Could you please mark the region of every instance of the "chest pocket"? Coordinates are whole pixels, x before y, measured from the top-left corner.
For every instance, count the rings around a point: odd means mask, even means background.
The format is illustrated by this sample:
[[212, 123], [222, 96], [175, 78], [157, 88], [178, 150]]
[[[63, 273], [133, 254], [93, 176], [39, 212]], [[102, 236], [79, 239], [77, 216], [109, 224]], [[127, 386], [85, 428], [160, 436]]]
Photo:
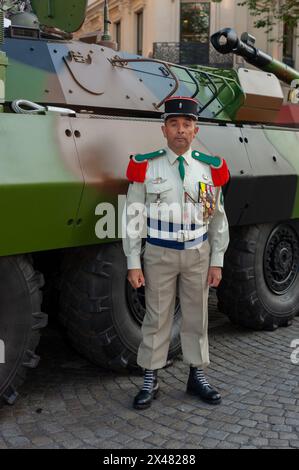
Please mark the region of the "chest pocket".
[[153, 182], [153, 180], [148, 180], [150, 181], [146, 181], [146, 188], [147, 198], [148, 202], [152, 203], [167, 202], [172, 202], [170, 201], [169, 200], [170, 192], [172, 189], [170, 182], [166, 181], [164, 182], [158, 183]]

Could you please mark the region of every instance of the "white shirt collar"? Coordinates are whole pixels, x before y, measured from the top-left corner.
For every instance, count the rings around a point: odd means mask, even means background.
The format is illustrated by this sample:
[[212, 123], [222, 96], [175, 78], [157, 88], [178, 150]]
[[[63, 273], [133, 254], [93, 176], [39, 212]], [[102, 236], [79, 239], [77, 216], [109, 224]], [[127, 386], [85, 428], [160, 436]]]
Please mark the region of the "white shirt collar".
[[[177, 153], [176, 155], [168, 146], [166, 147], [167, 155], [169, 161], [172, 165], [174, 164], [178, 157]], [[192, 157], [192, 151], [191, 147], [181, 156], [183, 156], [187, 164], [189, 165], [191, 161]]]

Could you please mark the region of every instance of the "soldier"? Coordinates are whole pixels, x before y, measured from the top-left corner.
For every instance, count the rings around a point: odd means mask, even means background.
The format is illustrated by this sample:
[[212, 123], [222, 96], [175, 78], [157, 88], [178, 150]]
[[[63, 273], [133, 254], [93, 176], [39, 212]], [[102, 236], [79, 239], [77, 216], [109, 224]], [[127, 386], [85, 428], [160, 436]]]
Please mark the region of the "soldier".
[[[138, 203], [145, 204], [147, 219], [147, 236], [144, 257], [144, 276], [141, 268], [140, 255], [142, 241], [140, 231], [134, 237], [132, 230], [122, 239], [128, 266], [128, 280], [135, 289], [145, 285], [146, 312], [142, 327], [142, 340], [138, 352], [137, 363], [145, 370], [143, 386], [135, 398], [133, 405], [136, 409], [149, 408], [159, 389], [157, 370], [166, 366], [176, 295], [177, 277], [182, 317], [180, 336], [184, 362], [191, 366], [186, 391], [211, 404], [218, 404], [221, 400], [220, 394], [210, 385], [205, 377], [203, 369], [209, 365], [209, 353], [207, 329], [208, 325], [208, 287], [217, 287], [220, 283], [224, 256], [229, 240], [228, 224], [224, 209], [221, 187], [228, 181], [229, 175], [226, 163], [223, 159], [191, 149], [191, 144], [199, 129], [197, 128], [198, 104], [192, 98], [172, 97], [165, 102], [164, 124], [162, 130], [167, 142], [167, 147], [145, 155], [135, 155], [130, 161], [127, 172], [127, 176], [131, 183], [128, 190], [127, 201], [127, 212]], [[127, 228], [133, 220], [131, 216], [127, 215]]]

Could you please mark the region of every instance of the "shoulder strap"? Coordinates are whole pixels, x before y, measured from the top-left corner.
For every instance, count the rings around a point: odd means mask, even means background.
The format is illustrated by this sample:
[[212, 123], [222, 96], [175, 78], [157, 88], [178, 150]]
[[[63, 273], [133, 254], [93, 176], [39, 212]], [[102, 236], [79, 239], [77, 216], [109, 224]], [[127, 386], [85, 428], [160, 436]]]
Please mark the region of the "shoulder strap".
[[212, 179], [215, 187], [223, 186], [227, 183], [230, 177], [228, 167], [226, 161], [222, 158], [215, 156], [208, 155], [198, 151], [192, 151], [192, 157], [197, 160], [210, 166], [211, 170]]
[[192, 153], [192, 157], [195, 159], [214, 167], [217, 168], [221, 167], [222, 159], [220, 158], [221, 157], [208, 155], [198, 151], [193, 151]]
[[160, 157], [166, 154], [166, 151], [163, 149], [161, 149], [150, 153], [144, 154], [138, 154], [133, 157], [134, 160], [138, 162], [142, 162], [146, 160], [150, 160], [155, 158]]
[[132, 182], [139, 182], [144, 183], [149, 160], [156, 159], [154, 158], [160, 157], [166, 154], [166, 151], [163, 149], [149, 153], [145, 154], [138, 154], [131, 157], [127, 170], [127, 178]]

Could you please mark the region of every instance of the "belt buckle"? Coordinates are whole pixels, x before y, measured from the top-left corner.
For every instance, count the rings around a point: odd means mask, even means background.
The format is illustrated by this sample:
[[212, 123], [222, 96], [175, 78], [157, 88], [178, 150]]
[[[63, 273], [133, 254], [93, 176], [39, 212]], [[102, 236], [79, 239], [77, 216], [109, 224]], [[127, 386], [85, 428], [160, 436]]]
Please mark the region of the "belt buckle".
[[196, 237], [195, 237], [194, 233], [192, 233], [193, 231], [189, 229], [188, 229], [184, 231], [184, 242], [190, 242], [194, 241]]
[[179, 230], [177, 233], [177, 241], [180, 242], [185, 242], [185, 231], [183, 230]]

